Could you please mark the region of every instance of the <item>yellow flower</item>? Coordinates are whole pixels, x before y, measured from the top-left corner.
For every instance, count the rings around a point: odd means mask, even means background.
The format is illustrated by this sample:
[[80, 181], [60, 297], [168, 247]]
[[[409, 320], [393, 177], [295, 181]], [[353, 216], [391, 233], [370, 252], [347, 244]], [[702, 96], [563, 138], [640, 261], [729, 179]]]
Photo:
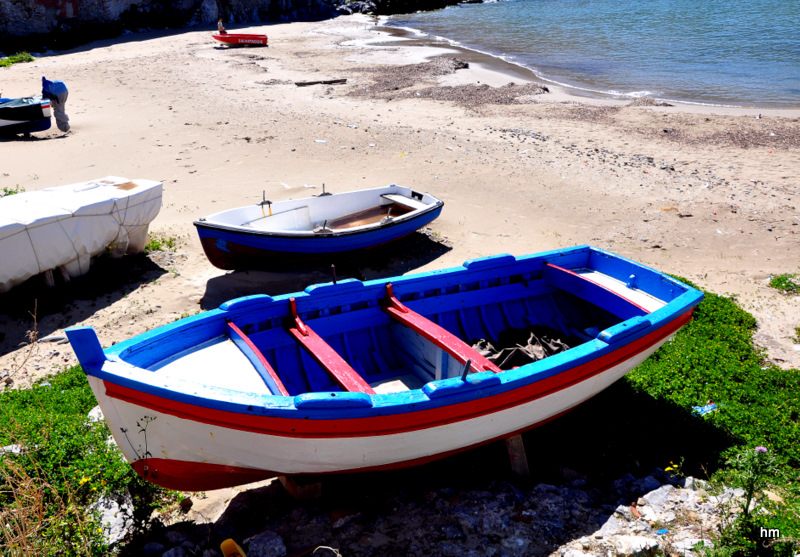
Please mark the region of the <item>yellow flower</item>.
[[79, 484], [82, 485], [90, 481], [91, 478], [85, 476], [80, 479]]

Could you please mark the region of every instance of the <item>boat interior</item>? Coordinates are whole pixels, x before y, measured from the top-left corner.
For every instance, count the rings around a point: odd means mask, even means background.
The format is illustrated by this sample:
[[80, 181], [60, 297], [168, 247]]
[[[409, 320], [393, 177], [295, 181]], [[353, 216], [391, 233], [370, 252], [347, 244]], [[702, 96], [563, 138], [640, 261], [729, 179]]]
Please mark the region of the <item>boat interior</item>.
[[[504, 371], [474, 347], [477, 340], [486, 339], [496, 343], [505, 330], [544, 327], [557, 331], [571, 349], [598, 336], [601, 332], [629, 318], [650, 313], [666, 303], [605, 274], [586, 269], [578, 272], [550, 265], [538, 278], [522, 274], [464, 283], [453, 283], [416, 291], [404, 285], [402, 295], [395, 294], [393, 286], [386, 282], [380, 294], [347, 304], [298, 313], [296, 299], [291, 298], [289, 314], [267, 319], [228, 322], [224, 334], [194, 349], [148, 367], [187, 380], [254, 393], [295, 396], [299, 394], [342, 391], [372, 394], [392, 393], [419, 388], [431, 381], [487, 371], [500, 374]], [[213, 370], [226, 369], [225, 374], [210, 370], [207, 377], [198, 375], [204, 369]], [[220, 367], [208, 363], [220, 361]]]
[[226, 224], [236, 223], [237, 226], [264, 232], [290, 232], [325, 233], [386, 224], [396, 219], [429, 209], [434, 203], [423, 199], [423, 195], [413, 192], [409, 196], [391, 192], [380, 194], [372, 193], [365, 195], [360, 191], [346, 194], [334, 195], [273, 204], [265, 202], [255, 206], [236, 209], [225, 215], [221, 215], [209, 220]]

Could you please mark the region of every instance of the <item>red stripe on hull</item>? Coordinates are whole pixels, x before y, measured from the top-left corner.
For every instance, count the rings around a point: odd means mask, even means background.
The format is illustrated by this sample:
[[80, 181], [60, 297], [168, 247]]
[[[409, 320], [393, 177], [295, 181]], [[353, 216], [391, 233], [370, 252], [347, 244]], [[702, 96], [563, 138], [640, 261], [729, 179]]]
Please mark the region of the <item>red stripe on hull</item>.
[[217, 489], [250, 483], [276, 476], [274, 472], [256, 469], [207, 463], [157, 458], [148, 458], [134, 462], [130, 465], [145, 480], [169, 489], [184, 491], [201, 491]]
[[673, 334], [691, 319], [691, 309], [665, 326], [605, 356], [526, 386], [493, 396], [427, 410], [412, 411], [405, 413], [349, 419], [330, 419], [320, 420], [258, 416], [198, 406], [150, 394], [104, 381], [107, 396], [180, 418], [242, 431], [288, 437], [309, 438], [364, 437], [401, 433], [441, 426], [490, 414], [547, 396], [593, 377], [632, 357]]

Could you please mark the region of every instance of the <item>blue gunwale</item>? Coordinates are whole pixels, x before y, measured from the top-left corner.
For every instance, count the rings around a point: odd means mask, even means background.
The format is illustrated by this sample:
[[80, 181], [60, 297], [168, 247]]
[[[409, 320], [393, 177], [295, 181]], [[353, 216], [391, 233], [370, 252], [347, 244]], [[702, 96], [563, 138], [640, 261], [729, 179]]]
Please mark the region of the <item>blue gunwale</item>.
[[[436, 292], [458, 293], [466, 278], [473, 291], [491, 283], [501, 284], [510, 275], [536, 284], [546, 262], [569, 268], [592, 267], [622, 281], [636, 273], [644, 290], [671, 302], [644, 317], [638, 316], [635, 330], [627, 320], [606, 329], [607, 337], [625, 330], [625, 342], [613, 345], [596, 338], [569, 350], [494, 376], [497, 380], [482, 379], [482, 373], [468, 376], [468, 385], [458, 389], [459, 377], [429, 383], [421, 389], [398, 393], [369, 395], [369, 407], [363, 397], [348, 397], [346, 393], [338, 393], [342, 407], [315, 407], [313, 401], [331, 394], [325, 393], [292, 396], [259, 395], [179, 381], [165, 381], [152, 372], [135, 366], [162, 359], [178, 346], [189, 347], [224, 335], [225, 320], [242, 323], [279, 321], [287, 315], [290, 297], [296, 298], [299, 315], [313, 324], [313, 314], [343, 306], [365, 308], [380, 314], [376, 301], [381, 298], [387, 280], [358, 281], [350, 280], [308, 287], [304, 292], [272, 297], [264, 295], [251, 296], [226, 302], [220, 308], [167, 325], [125, 341], [105, 350], [106, 360], [99, 365], [90, 363], [83, 366], [87, 374], [111, 383], [150, 395], [198, 407], [252, 416], [320, 420], [347, 420], [408, 413], [456, 405], [506, 393], [532, 385], [631, 346], [648, 334], [666, 330], [699, 302], [701, 293], [659, 272], [616, 255], [586, 246], [517, 257], [506, 255], [470, 260], [461, 267], [415, 274], [391, 279], [396, 296], [408, 307], [425, 315], [433, 313], [425, 305], [437, 303]], [[414, 299], [420, 293], [431, 292], [429, 297]], [[257, 331], [247, 333], [253, 338], [261, 333]]]

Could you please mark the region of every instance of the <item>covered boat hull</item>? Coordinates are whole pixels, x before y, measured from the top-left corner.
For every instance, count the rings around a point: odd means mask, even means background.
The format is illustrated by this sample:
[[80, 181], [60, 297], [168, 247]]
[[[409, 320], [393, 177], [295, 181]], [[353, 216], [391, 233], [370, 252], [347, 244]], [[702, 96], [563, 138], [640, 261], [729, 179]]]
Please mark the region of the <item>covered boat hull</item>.
[[[216, 310], [161, 328], [102, 352], [91, 329], [80, 328], [67, 331], [120, 448], [139, 473], [152, 482], [175, 489], [200, 490], [239, 484], [275, 475], [316, 474], [388, 469], [420, 464], [535, 427], [574, 408], [625, 375], [687, 323], [702, 294], [659, 273], [596, 249], [583, 247], [521, 258], [502, 256], [467, 262], [464, 267], [383, 281], [353, 281], [309, 287], [303, 294], [276, 298], [259, 296], [230, 301]], [[570, 349], [535, 362], [503, 370], [471, 353], [461, 340], [497, 335], [497, 329], [530, 323], [555, 324], [563, 319], [564, 335], [581, 334], [583, 339]], [[236, 383], [233, 352], [218, 353], [224, 369], [213, 362], [212, 352], [223, 347], [219, 334], [226, 326], [238, 332], [263, 358], [263, 386], [225, 388]], [[326, 384], [311, 359], [338, 376], [339, 385]], [[182, 365], [196, 383], [177, 377]], [[406, 378], [415, 373], [421, 386], [415, 386]], [[646, 294], [635, 285], [638, 281], [655, 294]], [[297, 337], [305, 350], [297, 350], [291, 335]], [[191, 346], [203, 346], [190, 361]], [[293, 371], [303, 366], [303, 381]]]
[[13, 135], [34, 133], [47, 130], [51, 127], [51, 105], [48, 99], [39, 96], [37, 97], [27, 97], [15, 99], [0, 99], [0, 135]]
[[211, 36], [218, 41], [226, 44], [237, 45], [268, 46], [268, 35], [258, 34], [227, 33], [225, 34], [215, 33]]
[[[346, 255], [383, 245], [407, 236], [436, 219], [442, 211], [443, 202], [427, 194], [423, 195], [399, 186], [390, 187], [273, 204], [273, 214], [257, 220], [267, 222], [271, 219], [287, 218], [286, 214], [306, 212], [302, 217], [293, 217], [291, 224], [286, 223], [286, 229], [248, 226], [225, 222], [221, 216], [214, 215], [194, 222], [207, 258], [216, 267], [228, 270], [253, 269], [280, 269], [298, 263]], [[360, 201], [352, 203], [359, 209], [350, 215], [352, 219], [333, 218], [338, 214], [348, 213], [349, 202], [340, 203], [344, 210], [333, 212], [325, 207], [349, 195], [358, 196], [368, 194], [375, 199], [374, 207]], [[398, 203], [380, 204], [382, 193], [397, 196], [403, 194], [408, 201], [417, 203], [418, 208], [399, 214]], [[395, 208], [396, 217], [386, 218], [389, 208]], [[413, 198], [414, 194], [425, 200], [424, 205]], [[334, 223], [338, 220], [348, 221], [337, 227]], [[314, 228], [324, 226], [323, 231]]]
[[0, 294], [36, 275], [60, 269], [64, 276], [77, 277], [88, 272], [93, 257], [103, 253], [118, 257], [142, 252], [147, 242], [149, 224], [160, 213], [163, 183], [152, 180], [107, 176], [99, 179], [20, 193], [0, 199], [0, 251], [3, 255], [3, 262], [0, 266]]

